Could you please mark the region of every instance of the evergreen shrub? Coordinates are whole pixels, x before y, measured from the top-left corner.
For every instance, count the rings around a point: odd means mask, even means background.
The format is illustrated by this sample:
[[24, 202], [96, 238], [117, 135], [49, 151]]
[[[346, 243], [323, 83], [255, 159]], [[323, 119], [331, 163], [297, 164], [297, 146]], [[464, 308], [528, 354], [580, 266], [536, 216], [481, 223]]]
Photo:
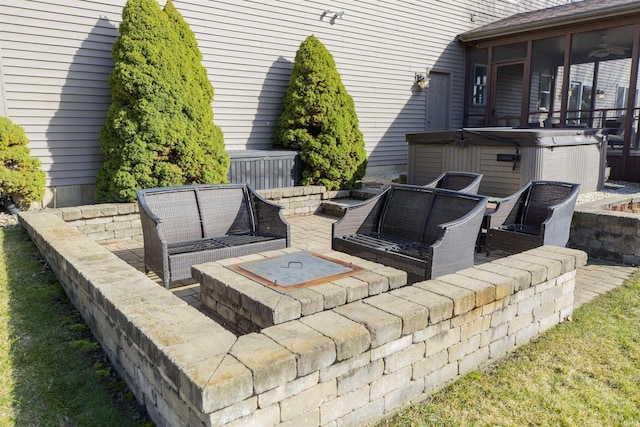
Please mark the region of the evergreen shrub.
[[0, 199], [8, 204], [15, 203], [24, 208], [28, 208], [33, 201], [42, 201], [44, 197], [45, 183], [45, 173], [40, 168], [41, 162], [37, 159], [30, 156], [30, 150], [27, 146], [28, 142], [24, 129], [5, 117], [0, 117]]
[[155, 0], [128, 0], [123, 10], [120, 34], [113, 46], [112, 53], [115, 65], [110, 77], [112, 103], [100, 135], [100, 144], [105, 160], [97, 175], [96, 188], [96, 200], [100, 202], [125, 202], [135, 200], [135, 191], [140, 188], [161, 187], [197, 183], [212, 183], [225, 182], [230, 159], [225, 151], [222, 132], [213, 122], [212, 102], [213, 90], [201, 62], [202, 58], [195, 37], [182, 17], [168, 0], [164, 12]]
[[298, 150], [303, 164], [302, 185], [323, 185], [329, 190], [354, 188], [359, 186], [366, 169], [366, 154], [363, 136], [359, 129], [359, 124], [353, 100], [344, 87], [332, 56], [319, 39], [312, 34], [300, 46], [297, 52], [289, 84], [284, 99], [284, 109], [274, 130], [274, 145]]

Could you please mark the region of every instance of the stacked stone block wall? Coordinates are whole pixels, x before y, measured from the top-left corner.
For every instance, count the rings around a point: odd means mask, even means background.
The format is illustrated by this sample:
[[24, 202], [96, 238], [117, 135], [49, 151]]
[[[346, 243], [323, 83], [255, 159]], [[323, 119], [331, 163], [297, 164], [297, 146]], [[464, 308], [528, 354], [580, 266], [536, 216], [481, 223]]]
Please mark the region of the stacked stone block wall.
[[575, 210], [572, 221], [570, 237], [568, 245], [585, 251], [589, 256], [631, 265], [640, 265], [640, 215], [634, 212], [633, 206], [637, 206], [637, 199], [627, 197], [610, 198], [605, 201], [599, 201], [578, 205]]
[[320, 211], [322, 202], [329, 199], [350, 196], [350, 192], [346, 190], [340, 191], [326, 191], [325, 186], [311, 186], [302, 186], [281, 188], [257, 190], [262, 197], [270, 201], [283, 206], [283, 215], [285, 218], [289, 217], [311, 215]]
[[63, 219], [66, 223], [96, 242], [113, 242], [129, 240], [142, 234], [140, 218], [138, 212], [138, 205], [135, 203], [115, 203], [111, 204], [102, 204], [60, 208], [45, 210], [48, 212], [56, 215]]
[[[128, 240], [142, 235], [141, 224], [139, 216], [137, 203], [113, 203], [49, 209], [45, 209], [47, 212], [57, 215], [70, 225], [94, 241], [101, 243], [109, 243]], [[351, 191], [326, 191], [325, 186], [300, 186], [274, 189], [258, 190], [259, 194], [266, 199], [284, 207], [283, 212], [285, 218], [289, 217], [309, 215], [316, 213], [320, 210], [323, 201], [338, 198], [346, 198], [351, 196]], [[358, 196], [362, 197], [363, 192], [356, 192]]]
[[409, 403], [422, 398], [464, 374], [503, 355], [572, 314], [576, 267], [586, 264], [585, 252], [555, 247], [543, 247], [427, 281], [381, 293], [359, 301], [237, 337], [154, 282], [57, 217], [45, 212], [21, 212], [19, 219], [59, 279], [70, 298], [104, 348], [112, 362], [158, 426], [243, 426], [248, 425], [315, 426], [354, 425], [376, 420]]

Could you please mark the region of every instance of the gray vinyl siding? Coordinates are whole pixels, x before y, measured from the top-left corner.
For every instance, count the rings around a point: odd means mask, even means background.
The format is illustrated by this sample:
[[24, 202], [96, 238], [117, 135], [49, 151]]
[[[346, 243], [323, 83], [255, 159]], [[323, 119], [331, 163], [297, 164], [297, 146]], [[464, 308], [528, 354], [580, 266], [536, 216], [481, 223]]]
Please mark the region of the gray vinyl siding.
[[[447, 0], [426, 2], [417, 0], [349, 1], [342, 7], [326, 1], [270, 0], [173, 1], [196, 35], [210, 79], [215, 89], [214, 120], [224, 130], [226, 150], [271, 149], [271, 129], [277, 119], [297, 48], [308, 35], [315, 34], [331, 52], [346, 88], [354, 99], [371, 167], [406, 165], [407, 149], [404, 133], [424, 131], [426, 113], [425, 92], [418, 91], [413, 83], [414, 72], [425, 72], [427, 67], [451, 75], [451, 126], [462, 127], [464, 62], [463, 51], [454, 39], [457, 34], [511, 14], [560, 4], [566, 1]], [[25, 128], [33, 155], [42, 161], [49, 187], [93, 184], [102, 160], [99, 148], [98, 136], [110, 104], [109, 75], [112, 68], [111, 49], [121, 17], [124, 0], [10, 0], [0, 4], [0, 112]], [[327, 8], [345, 12], [344, 17], [332, 23], [320, 14]]]

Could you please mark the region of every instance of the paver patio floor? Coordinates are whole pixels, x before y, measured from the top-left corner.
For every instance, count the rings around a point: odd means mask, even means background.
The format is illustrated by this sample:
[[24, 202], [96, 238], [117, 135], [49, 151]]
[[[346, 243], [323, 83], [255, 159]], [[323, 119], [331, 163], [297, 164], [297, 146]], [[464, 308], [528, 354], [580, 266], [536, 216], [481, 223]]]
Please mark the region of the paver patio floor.
[[[633, 274], [637, 267], [619, 264], [597, 259], [589, 259], [588, 264], [578, 269], [576, 276], [575, 303], [575, 308], [619, 286]], [[300, 249], [321, 253], [330, 251], [331, 224], [338, 219], [332, 216], [318, 214], [308, 216], [296, 217], [287, 219], [290, 225], [291, 241], [291, 246]], [[140, 271], [144, 271], [142, 241], [142, 236], [129, 241], [108, 244], [104, 246], [122, 259]], [[201, 310], [199, 295], [199, 284], [187, 281], [172, 285], [171, 292], [196, 308]], [[479, 264], [501, 257], [500, 253], [495, 250], [489, 258], [483, 253], [476, 253], [475, 263]], [[149, 277], [161, 284], [161, 280], [155, 274], [149, 274]]]

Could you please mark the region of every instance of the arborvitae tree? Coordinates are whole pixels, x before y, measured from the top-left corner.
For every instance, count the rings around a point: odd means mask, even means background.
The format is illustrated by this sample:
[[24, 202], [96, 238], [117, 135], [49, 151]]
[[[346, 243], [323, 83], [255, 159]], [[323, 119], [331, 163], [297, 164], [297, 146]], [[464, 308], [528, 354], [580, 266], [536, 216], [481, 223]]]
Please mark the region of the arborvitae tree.
[[274, 133], [275, 145], [299, 150], [301, 159], [304, 164], [302, 175], [302, 184], [324, 185], [328, 189], [347, 189], [356, 187], [366, 171], [366, 154], [363, 136], [359, 129], [359, 124], [353, 100], [344, 87], [332, 56], [326, 48], [313, 34], [301, 44], [297, 52], [288, 88], [284, 100], [284, 111], [280, 117]]
[[230, 162], [228, 154], [225, 150], [222, 131], [214, 122], [214, 115], [211, 107], [214, 95], [214, 90], [208, 78], [206, 69], [202, 64], [202, 57], [194, 33], [170, 0], [166, 4], [164, 10], [179, 35], [178, 44], [174, 51], [178, 57], [178, 63], [183, 65], [180, 69], [184, 86], [181, 90], [183, 97], [182, 111], [179, 116], [175, 118], [177, 122], [186, 124], [187, 128], [182, 138], [177, 141], [176, 148], [178, 155], [178, 164], [190, 182], [199, 183], [216, 183], [225, 182]]
[[27, 146], [28, 140], [23, 128], [5, 117], [0, 117], [0, 199], [10, 200], [24, 208], [28, 208], [32, 201], [42, 201], [44, 196], [45, 182], [45, 173], [40, 168], [41, 164], [39, 160], [30, 156], [30, 150]]
[[170, 3], [166, 14], [155, 0], [127, 0], [119, 29], [120, 35], [115, 41], [112, 51], [115, 66], [110, 76], [112, 103], [104, 126], [100, 133], [100, 142], [105, 161], [97, 176], [96, 189], [96, 201], [103, 202], [134, 201], [136, 189], [198, 183], [225, 182], [229, 162], [224, 147], [220, 130], [214, 125], [211, 104], [213, 93], [210, 83], [201, 80], [201, 56], [192, 52], [198, 48], [194, 38], [183, 45], [186, 25], [175, 25], [182, 19]]

